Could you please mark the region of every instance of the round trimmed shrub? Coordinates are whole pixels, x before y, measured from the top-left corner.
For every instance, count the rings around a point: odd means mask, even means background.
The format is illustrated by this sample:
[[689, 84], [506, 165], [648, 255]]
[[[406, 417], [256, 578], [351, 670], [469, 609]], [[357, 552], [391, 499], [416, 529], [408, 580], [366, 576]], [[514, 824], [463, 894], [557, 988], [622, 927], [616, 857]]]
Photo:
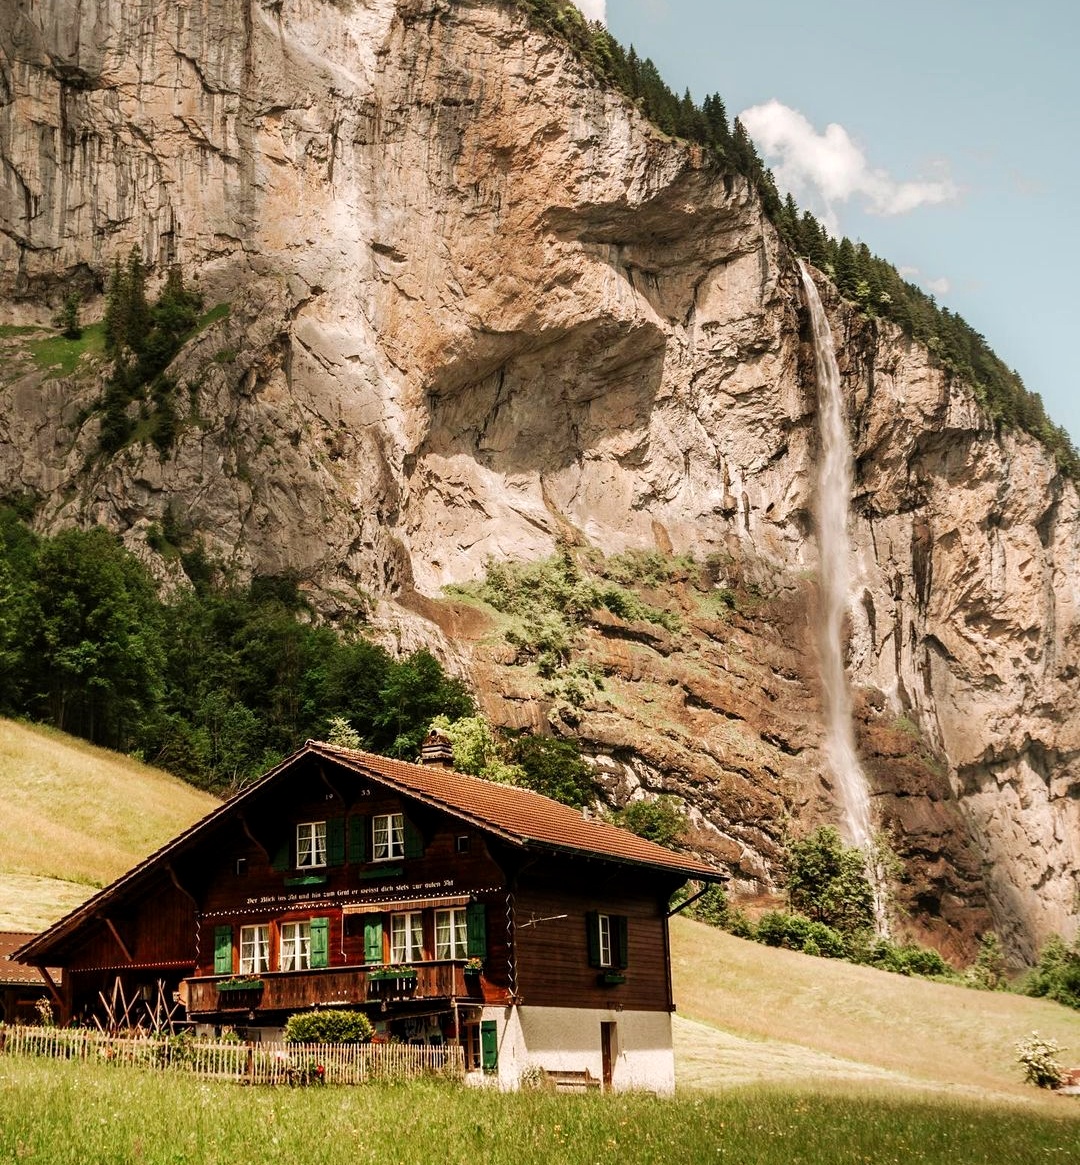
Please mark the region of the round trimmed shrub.
[[284, 1040], [290, 1043], [313, 1044], [366, 1043], [371, 1039], [374, 1029], [369, 1019], [363, 1012], [352, 1010], [316, 1010], [310, 1012], [296, 1013], [289, 1017], [284, 1030]]

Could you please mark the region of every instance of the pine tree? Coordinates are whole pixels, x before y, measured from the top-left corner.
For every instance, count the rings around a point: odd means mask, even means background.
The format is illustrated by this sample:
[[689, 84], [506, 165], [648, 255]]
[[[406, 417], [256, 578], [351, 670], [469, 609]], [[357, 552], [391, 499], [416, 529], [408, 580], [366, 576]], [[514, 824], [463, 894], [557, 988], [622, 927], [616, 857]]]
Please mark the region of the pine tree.
[[849, 238], [844, 237], [839, 244], [835, 266], [835, 279], [838, 289], [845, 298], [854, 299], [856, 295], [856, 288], [858, 281], [858, 275], [854, 247]]
[[126, 268], [121, 264], [120, 257], [116, 255], [108, 284], [104, 322], [104, 339], [106, 352], [115, 353], [125, 341], [128, 331], [129, 297]]
[[81, 339], [82, 329], [79, 319], [79, 313], [82, 301], [80, 292], [73, 290], [66, 295], [62, 305], [54, 317], [53, 322], [56, 327], [60, 329], [64, 338], [72, 340]]
[[135, 244], [130, 251], [126, 267], [127, 308], [123, 341], [133, 352], [141, 351], [150, 326], [150, 311], [145, 288], [145, 271], [139, 245]]

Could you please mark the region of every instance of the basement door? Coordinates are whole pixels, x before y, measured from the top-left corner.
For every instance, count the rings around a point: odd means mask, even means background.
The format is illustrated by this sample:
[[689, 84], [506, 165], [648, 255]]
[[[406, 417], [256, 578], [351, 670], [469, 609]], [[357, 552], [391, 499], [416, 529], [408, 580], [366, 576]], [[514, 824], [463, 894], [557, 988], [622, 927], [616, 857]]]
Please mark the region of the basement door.
[[615, 1043], [617, 1023], [613, 1022], [601, 1022], [600, 1027], [602, 1063], [602, 1085], [604, 1093], [612, 1090]]

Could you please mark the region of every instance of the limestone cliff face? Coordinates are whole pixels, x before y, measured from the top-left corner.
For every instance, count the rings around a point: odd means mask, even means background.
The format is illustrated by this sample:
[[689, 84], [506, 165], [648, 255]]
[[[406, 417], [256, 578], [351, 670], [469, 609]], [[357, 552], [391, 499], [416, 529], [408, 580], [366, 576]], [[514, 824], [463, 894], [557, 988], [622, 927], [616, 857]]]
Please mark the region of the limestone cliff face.
[[[432, 600], [444, 584], [479, 576], [488, 557], [540, 558], [565, 538], [610, 552], [652, 547], [716, 562], [715, 582], [764, 596], [755, 610], [721, 622], [688, 615], [688, 633], [670, 643], [617, 624], [592, 627], [587, 648], [610, 681], [562, 726], [581, 736], [615, 795], [667, 787], [689, 797], [701, 844], [732, 863], [742, 884], [768, 888], [786, 818], [819, 821], [837, 816], [823, 761], [813, 651], [815, 380], [795, 270], [744, 182], [718, 174], [691, 149], [654, 131], [616, 95], [600, 89], [557, 42], [531, 31], [513, 8], [488, 0], [142, 0], [21, 0], [0, 10], [0, 290], [8, 319], [30, 321], [72, 279], [92, 292], [115, 257], [137, 242], [158, 275], [174, 260], [199, 277], [207, 302], [232, 306], [176, 359], [182, 433], [168, 458], [136, 442], [106, 464], [96, 458], [98, 369], [53, 379], [12, 357], [0, 373], [0, 481], [39, 496], [41, 525], [105, 521], [148, 558], [145, 533], [169, 506], [241, 570], [299, 572], [329, 616], [372, 593], [404, 642], [437, 637], [468, 666], [491, 713], [506, 723], [536, 722], [551, 710], [465, 612]], [[995, 432], [968, 393], [892, 327], [862, 320], [833, 295], [829, 305], [853, 423], [858, 467], [853, 522], [859, 581], [852, 608], [850, 665], [878, 816], [892, 828], [912, 870], [906, 894], [925, 933], [961, 951], [990, 920], [1024, 956], [1052, 930], [1075, 932], [1080, 857], [1080, 517], [1076, 492], [1030, 438]]]

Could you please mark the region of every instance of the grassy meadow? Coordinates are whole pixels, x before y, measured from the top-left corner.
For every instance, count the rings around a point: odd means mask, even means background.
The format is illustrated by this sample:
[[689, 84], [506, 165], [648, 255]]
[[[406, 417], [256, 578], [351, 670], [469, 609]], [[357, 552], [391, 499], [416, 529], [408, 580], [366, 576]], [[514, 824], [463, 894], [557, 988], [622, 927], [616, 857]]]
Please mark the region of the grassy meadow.
[[218, 805], [217, 799], [161, 771], [51, 729], [0, 719], [0, 930], [41, 930]]
[[1026, 1165], [1038, 1161], [1076, 1163], [1080, 1149], [1080, 1123], [1065, 1116], [958, 1100], [927, 1100], [874, 1091], [860, 1093], [755, 1086], [716, 1093], [688, 1092], [668, 1101], [642, 1095], [596, 1096], [510, 1095], [425, 1082], [346, 1088], [274, 1089], [241, 1087], [131, 1069], [7, 1059], [0, 1061], [0, 1160], [53, 1165], [216, 1165], [270, 1160], [325, 1165], [537, 1165], [550, 1162], [611, 1163], [727, 1162], [733, 1165], [884, 1165], [918, 1163], [929, 1165]]
[[[1080, 1067], [1080, 1013], [1050, 1001], [1001, 992], [982, 992], [759, 945], [709, 928], [705, 924], [675, 917], [671, 929], [674, 992], [681, 1018], [701, 1022], [679, 1027], [687, 1048], [681, 1058], [684, 1082], [791, 1082], [800, 1078], [892, 1083], [906, 1090], [926, 1089], [976, 1097], [1067, 1105], [1080, 1117], [1080, 1101], [1052, 1096], [1024, 1083], [1012, 1045], [1036, 1030], [1067, 1048], [1061, 1062]], [[697, 1029], [703, 1025], [711, 1035], [704, 1040]]]

